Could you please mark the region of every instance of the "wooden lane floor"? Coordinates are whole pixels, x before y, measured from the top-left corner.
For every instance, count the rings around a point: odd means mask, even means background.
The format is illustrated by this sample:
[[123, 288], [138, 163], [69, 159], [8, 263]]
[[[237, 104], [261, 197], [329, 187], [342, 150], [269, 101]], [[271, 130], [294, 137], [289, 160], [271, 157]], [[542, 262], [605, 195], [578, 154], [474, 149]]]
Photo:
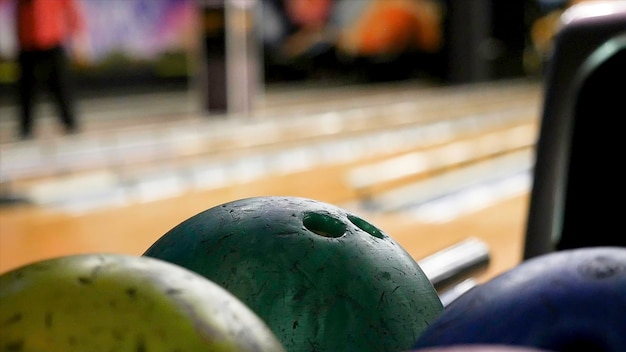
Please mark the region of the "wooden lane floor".
[[[367, 125], [334, 135], [334, 144], [326, 148], [337, 155], [347, 139], [368, 136], [368, 143], [355, 144], [359, 149], [371, 144], [376, 147], [364, 150], [355, 150], [354, 143], [347, 151], [351, 158], [278, 172], [256, 173], [247, 166], [235, 168], [228, 176], [229, 182], [209, 187], [180, 187], [163, 199], [135, 198], [130, 202], [127, 197], [117, 204], [110, 204], [81, 211], [74, 200], [0, 209], [0, 272], [22, 264], [46, 257], [81, 252], [108, 251], [138, 254], [161, 235], [184, 219], [209, 207], [240, 198], [258, 195], [293, 195], [319, 199], [353, 209], [400, 241], [418, 259], [468, 236], [483, 238], [493, 247], [493, 263], [483, 278], [516, 264], [519, 259], [521, 229], [525, 208], [524, 191], [482, 205], [485, 209], [462, 212], [445, 220], [429, 221], [414, 214], [411, 198], [395, 202], [399, 204], [393, 212], [360, 207], [362, 194], [347, 180], [355, 168], [374, 165], [379, 162], [408, 153], [425, 153], [431, 148], [461, 140], [480, 140], [482, 135], [527, 126], [532, 129], [536, 122], [532, 110], [537, 101], [536, 91], [529, 94], [513, 96], [512, 100], [531, 107], [531, 115], [521, 119], [502, 120], [502, 112], [497, 114], [497, 121], [488, 128], [465, 128], [442, 134], [435, 115], [442, 119], [459, 105], [454, 126], [472, 126], [507, 108], [496, 104], [494, 110], [484, 109], [488, 104], [476, 95], [455, 104], [447, 110], [440, 106], [430, 113], [414, 113], [412, 118], [431, 116], [431, 124], [421, 125], [407, 138], [429, 143], [402, 144], [400, 148], [385, 150], [385, 146], [413, 128], [406, 120], [400, 101], [395, 109], [384, 109], [385, 118], [372, 119], [375, 126], [366, 135]], [[286, 142], [265, 146], [276, 150], [293, 149], [298, 145], [319, 143], [320, 139], [302, 136], [295, 139], [292, 132], [285, 137]], [[240, 164], [244, 155], [263, 148], [258, 145], [234, 154], [234, 147], [224, 147], [225, 155], [217, 164], [225, 164], [231, 159]], [[464, 169], [466, 164], [448, 165], [447, 170], [414, 175], [416, 179], [424, 181]], [[181, 160], [165, 166], [163, 161], [151, 166], [162, 175], [170, 167], [173, 175], [180, 175]], [[186, 158], [189, 167], [197, 166], [200, 160], [207, 160], [208, 156]], [[155, 188], [167, 188], [168, 182], [157, 183], [155, 187], [146, 187], [148, 193], [153, 193]], [[395, 131], [383, 137], [371, 137], [385, 130]], [[386, 190], [369, 196], [384, 199]], [[241, 178], [232, 177], [238, 170], [246, 176]], [[432, 134], [422, 133], [429, 130], [439, 132]], [[63, 179], [62, 175], [55, 175], [54, 179]], [[444, 132], [450, 128], [447, 123], [443, 128]], [[479, 118], [467, 118], [475, 113]], [[275, 159], [261, 159], [263, 163]], [[480, 215], [487, 212], [482, 221]], [[128, 167], [127, 173], [135, 172]], [[136, 194], [141, 188], [132, 190]], [[434, 94], [430, 100], [437, 100]]]
[[[17, 207], [3, 210], [0, 216], [0, 273], [33, 261], [56, 256], [79, 253], [110, 252], [140, 255], [159, 237], [185, 219], [201, 211], [224, 202], [250, 196], [285, 194], [278, 192], [277, 182], [267, 181], [265, 190], [260, 184], [216, 191], [190, 194], [171, 199], [104, 209], [99, 211], [76, 216], [49, 209], [27, 209]], [[417, 260], [425, 257], [469, 237], [474, 237], [484, 241], [490, 246], [491, 258], [487, 271], [480, 275], [479, 280], [486, 280], [501, 272], [518, 264], [520, 260], [523, 246], [523, 231], [527, 202], [527, 193], [500, 200], [473, 212], [466, 213], [446, 221], [434, 222], [420, 221], [403, 213], [379, 214], [353, 210], [359, 215], [384, 231], [396, 240]], [[314, 190], [305, 185], [295, 185], [289, 195], [319, 198]]]
[[[152, 243], [168, 230], [193, 214], [224, 202], [250, 196], [283, 194], [274, 190], [270, 184], [265, 192], [255, 186], [253, 191], [247, 187], [183, 196], [178, 198], [112, 208], [76, 216], [48, 209], [27, 209], [13, 208], [2, 212], [0, 224], [1, 241], [0, 250], [0, 272], [37, 260], [60, 255], [91, 252], [114, 252], [140, 255]], [[491, 261], [487, 271], [479, 279], [485, 280], [517, 264], [521, 256], [523, 227], [526, 210], [526, 193], [495, 202], [491, 204], [446, 220], [434, 222], [422, 221], [404, 213], [383, 214], [371, 213], [357, 209], [353, 211], [380, 228], [394, 238], [417, 260], [456, 243], [469, 237], [474, 237], [485, 241], [490, 247]], [[298, 191], [291, 191], [289, 195], [319, 198], [313, 191], [305, 186]]]

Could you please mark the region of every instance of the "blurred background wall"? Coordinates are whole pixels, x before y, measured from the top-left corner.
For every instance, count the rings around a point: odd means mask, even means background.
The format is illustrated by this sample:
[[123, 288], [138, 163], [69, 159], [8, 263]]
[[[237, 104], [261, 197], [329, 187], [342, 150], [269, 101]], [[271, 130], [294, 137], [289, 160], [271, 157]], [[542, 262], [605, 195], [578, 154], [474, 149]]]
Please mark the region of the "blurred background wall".
[[[258, 46], [257, 56], [262, 64], [261, 78], [264, 84], [304, 81], [351, 83], [421, 78], [449, 83], [486, 80], [532, 74], [540, 71], [540, 62], [554, 27], [553, 14], [569, 5], [566, 0], [518, 0], [505, 2], [493, 0], [234, 0], [228, 4], [253, 3], [255, 13], [252, 33]], [[88, 64], [73, 66], [84, 93], [120, 92], [120, 88], [139, 89], [155, 89], [186, 88], [203, 64], [203, 40], [213, 24], [206, 10], [209, 6], [225, 7], [224, 0], [79, 0], [85, 11], [90, 51]], [[9, 96], [16, 76], [13, 6], [15, 0], [0, 1], [0, 91], [4, 97]]]

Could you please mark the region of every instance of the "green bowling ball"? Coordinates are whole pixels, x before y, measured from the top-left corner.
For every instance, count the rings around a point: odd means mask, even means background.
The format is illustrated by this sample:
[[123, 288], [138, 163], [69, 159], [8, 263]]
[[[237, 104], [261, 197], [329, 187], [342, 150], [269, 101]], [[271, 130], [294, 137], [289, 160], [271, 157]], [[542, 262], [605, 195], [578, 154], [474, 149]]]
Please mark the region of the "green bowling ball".
[[355, 214], [333, 205], [311, 199], [294, 197], [264, 196], [237, 200], [210, 208], [187, 219], [166, 233], [143, 254], [171, 262], [201, 274], [230, 291], [263, 319], [288, 351], [374, 351], [378, 352], [408, 350], [430, 323], [441, 314], [443, 307], [436, 290], [414, 259], [393, 239], [378, 228]]

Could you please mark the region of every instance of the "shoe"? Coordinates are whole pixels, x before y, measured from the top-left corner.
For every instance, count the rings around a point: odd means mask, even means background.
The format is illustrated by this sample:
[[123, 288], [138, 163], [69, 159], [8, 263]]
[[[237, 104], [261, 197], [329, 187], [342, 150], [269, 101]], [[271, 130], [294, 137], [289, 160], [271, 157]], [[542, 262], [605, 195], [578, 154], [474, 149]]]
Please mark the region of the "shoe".
[[18, 136], [18, 139], [22, 141], [32, 140], [34, 137], [32, 133], [33, 132], [20, 132]]
[[65, 129], [65, 134], [68, 135], [74, 135], [79, 133], [80, 132], [78, 127], [74, 126], [66, 126]]

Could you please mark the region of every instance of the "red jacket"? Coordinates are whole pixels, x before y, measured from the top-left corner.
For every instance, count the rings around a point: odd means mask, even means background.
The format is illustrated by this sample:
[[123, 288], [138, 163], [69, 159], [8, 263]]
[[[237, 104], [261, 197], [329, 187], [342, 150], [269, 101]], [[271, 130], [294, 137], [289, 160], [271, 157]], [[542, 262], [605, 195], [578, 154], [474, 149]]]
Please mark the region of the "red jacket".
[[48, 49], [59, 45], [63, 45], [72, 35], [83, 29], [83, 19], [76, 0], [17, 0], [16, 20], [18, 40], [21, 49], [27, 50]]

